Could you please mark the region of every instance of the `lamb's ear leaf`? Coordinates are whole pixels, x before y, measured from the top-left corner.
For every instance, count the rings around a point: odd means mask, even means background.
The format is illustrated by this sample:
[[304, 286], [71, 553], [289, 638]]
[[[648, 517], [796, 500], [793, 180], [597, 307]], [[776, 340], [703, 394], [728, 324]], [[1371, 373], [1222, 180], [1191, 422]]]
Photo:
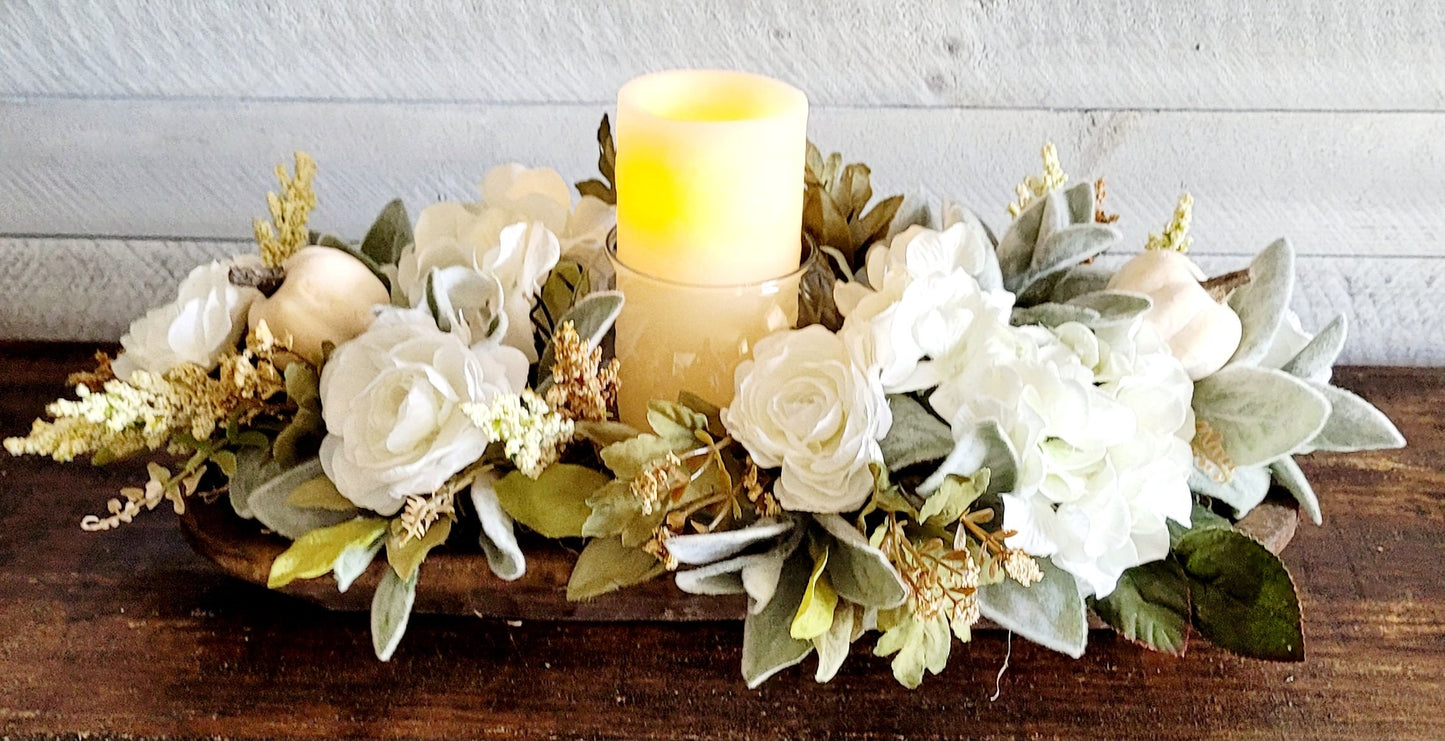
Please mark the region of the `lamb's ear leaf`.
[[773, 596], [761, 610], [747, 615], [744, 626], [742, 654], [742, 673], [749, 689], [754, 688], [776, 673], [801, 662], [814, 648], [812, 641], [794, 639], [790, 633], [790, 627], [807, 588], [812, 571], [813, 560], [805, 548], [797, 548], [785, 561]]
[[1301, 509], [1315, 525], [1322, 525], [1323, 520], [1321, 506], [1317, 496], [1300, 467], [1292, 457], [1285, 457], [1271, 463], [1269, 469], [1275, 480], [1295, 497]]
[[1287, 239], [1280, 239], [1265, 248], [1252, 262], [1249, 269], [1251, 277], [1250, 282], [1236, 289], [1229, 297], [1228, 304], [1239, 316], [1243, 330], [1240, 344], [1228, 365], [1255, 365], [1269, 352], [1271, 344], [1289, 306], [1295, 279], [1295, 254]]
[[1331, 378], [1333, 366], [1344, 346], [1347, 335], [1348, 324], [1345, 314], [1339, 314], [1322, 329], [1291, 359], [1280, 368], [1285, 372], [1298, 377], [1321, 383], [1327, 383]]
[[391, 569], [386, 569], [373, 597], [370, 614], [372, 642], [377, 658], [384, 662], [391, 658], [405, 632], [415, 599], [417, 580], [415, 572], [409, 578], [403, 579]]
[[897, 471], [915, 464], [945, 459], [954, 449], [953, 435], [948, 425], [926, 409], [922, 404], [907, 395], [893, 394], [888, 397], [893, 423], [888, 432], [880, 442], [883, 458], [890, 471]]
[[1248, 467], [1270, 462], [1300, 449], [1318, 435], [1330, 413], [1330, 403], [1322, 393], [1303, 381], [1278, 370], [1231, 365], [1197, 382], [1194, 389], [1193, 407], [1198, 417], [1220, 435], [1225, 452], [1236, 467]]
[[1193, 491], [1223, 502], [1234, 509], [1237, 517], [1243, 517], [1261, 503], [1269, 491], [1271, 477], [1267, 468], [1263, 464], [1235, 469], [1227, 481], [1220, 482], [1197, 467], [1192, 468], [1189, 478], [1189, 487]]
[[1083, 655], [1088, 635], [1086, 608], [1073, 576], [1054, 565], [1048, 558], [1035, 559], [1044, 575], [1040, 581], [1025, 587], [1008, 578], [994, 585], [981, 586], [977, 593], [982, 614], [1001, 626], [1045, 647], [1077, 658]]
[[1365, 450], [1396, 449], [1404, 446], [1406, 440], [1389, 418], [1367, 401], [1352, 392], [1322, 383], [1310, 383], [1313, 388], [1325, 396], [1332, 408], [1322, 430], [1308, 443], [1311, 449], [1340, 452], [1351, 452]]

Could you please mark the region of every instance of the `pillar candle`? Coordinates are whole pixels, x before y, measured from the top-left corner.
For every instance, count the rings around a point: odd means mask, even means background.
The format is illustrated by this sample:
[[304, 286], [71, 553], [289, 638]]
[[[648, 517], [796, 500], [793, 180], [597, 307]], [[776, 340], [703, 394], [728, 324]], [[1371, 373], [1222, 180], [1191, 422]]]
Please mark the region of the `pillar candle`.
[[621, 418], [644, 428], [648, 399], [676, 400], [678, 390], [689, 390], [721, 406], [731, 401], [734, 369], [763, 335], [789, 325], [796, 315], [808, 101], [802, 92], [784, 82], [746, 73], [712, 70], [676, 70], [647, 75], [630, 81], [619, 91], [616, 130], [617, 241], [618, 287], [627, 299], [618, 322], [617, 351], [621, 364]]

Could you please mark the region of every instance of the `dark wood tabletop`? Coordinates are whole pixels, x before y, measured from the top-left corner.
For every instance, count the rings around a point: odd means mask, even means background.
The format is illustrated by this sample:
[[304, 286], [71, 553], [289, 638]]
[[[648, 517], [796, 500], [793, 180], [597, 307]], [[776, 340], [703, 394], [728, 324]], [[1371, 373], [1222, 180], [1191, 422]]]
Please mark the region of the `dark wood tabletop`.
[[[1228, 737], [1273, 738], [1445, 738], [1445, 424], [1436, 413], [1445, 403], [1445, 369], [1351, 368], [1338, 372], [1338, 382], [1373, 401], [1395, 420], [1411, 444], [1401, 452], [1312, 456], [1304, 465], [1326, 508], [1325, 526], [1304, 525], [1282, 556], [1296, 578], [1305, 613], [1308, 655], [1301, 665], [1243, 660], [1197, 642], [1182, 660], [1143, 651], [1106, 632], [1093, 632], [1087, 656], [1076, 661], [1018, 639], [997, 686], [1009, 645], [1006, 633], [982, 632], [968, 645], [955, 645], [948, 669], [913, 692], [899, 687], [863, 640], [832, 684], [816, 685], [810, 664], [782, 673], [754, 692], [740, 677], [741, 625], [729, 622], [616, 624], [527, 622], [517, 625], [469, 617], [417, 616], [391, 663], [374, 660], [365, 613], [335, 613], [226, 577], [187, 547], [170, 512], [156, 511], [115, 533], [86, 534], [77, 527], [83, 515], [99, 511], [118, 488], [144, 479], [141, 465], [100, 468], [0, 456], [0, 737], [313, 738], [317, 737], [680, 738]], [[66, 373], [86, 367], [91, 349], [74, 345], [0, 344], [0, 436], [22, 434], [48, 401], [63, 393]]]

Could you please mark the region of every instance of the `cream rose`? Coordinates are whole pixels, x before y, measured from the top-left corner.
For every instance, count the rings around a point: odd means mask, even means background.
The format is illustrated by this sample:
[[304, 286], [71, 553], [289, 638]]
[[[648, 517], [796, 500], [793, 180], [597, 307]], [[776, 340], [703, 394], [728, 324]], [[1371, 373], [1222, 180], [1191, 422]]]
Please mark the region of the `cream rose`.
[[733, 436], [741, 442], [760, 466], [782, 468], [774, 493], [781, 505], [788, 510], [827, 513], [847, 512], [861, 506], [872, 492], [873, 480], [868, 464], [883, 459], [878, 441], [888, 432], [893, 418], [877, 373], [864, 370], [842, 338], [817, 325], [770, 335], [756, 344], [752, 359], [741, 364], [736, 371], [736, 393], [733, 403], [723, 411], [723, 421]]
[[260, 266], [259, 255], [243, 255], [228, 261], [218, 261], [196, 267], [179, 286], [177, 298], [173, 302], [151, 310], [133, 323], [121, 340], [124, 350], [113, 363], [118, 377], [127, 378], [137, 369], [161, 374], [183, 363], [193, 363], [209, 370], [215, 367], [222, 353], [235, 347], [246, 328], [246, 314], [251, 303], [262, 295], [256, 288], [233, 286], [228, 279], [231, 266]]
[[452, 475], [480, 457], [491, 440], [461, 410], [465, 402], [487, 402], [497, 394], [518, 392], [526, 383], [527, 361], [517, 349], [491, 343], [474, 351], [456, 334], [441, 332], [423, 311], [388, 308], [381, 313], [366, 332], [337, 348], [324, 368], [319, 386], [327, 433], [319, 454], [323, 469], [342, 495], [357, 505], [388, 516], [398, 511], [408, 495], [434, 491]]

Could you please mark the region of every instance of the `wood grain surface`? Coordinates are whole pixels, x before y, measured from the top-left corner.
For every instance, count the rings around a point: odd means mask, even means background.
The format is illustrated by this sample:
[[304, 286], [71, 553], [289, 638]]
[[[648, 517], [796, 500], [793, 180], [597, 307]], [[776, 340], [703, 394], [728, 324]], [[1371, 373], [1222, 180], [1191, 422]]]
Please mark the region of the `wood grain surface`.
[[[813, 684], [810, 665], [785, 672], [754, 692], [745, 689], [738, 670], [742, 635], [736, 623], [562, 623], [419, 615], [391, 663], [374, 661], [365, 615], [332, 613], [227, 577], [189, 549], [169, 513], [157, 512], [114, 534], [82, 534], [77, 522], [142, 473], [136, 466], [104, 469], [0, 458], [0, 737], [316, 738], [329, 737], [646, 738], [904, 738], [1023, 737], [1438, 738], [1445, 734], [1445, 472], [1444, 371], [1354, 367], [1339, 372], [1339, 382], [1373, 400], [1400, 425], [1411, 447], [1387, 453], [1313, 456], [1304, 463], [1327, 511], [1324, 527], [1303, 526], [1284, 556], [1298, 583], [1305, 609], [1309, 656], [1303, 664], [1271, 664], [1239, 659], [1199, 643], [1181, 661], [1143, 651], [1103, 631], [1091, 632], [1089, 653], [1077, 661], [1001, 634], [982, 634], [967, 646], [955, 645], [949, 668], [912, 693], [899, 687], [863, 642], [831, 685]], [[87, 365], [88, 347], [0, 343], [0, 435], [17, 435], [62, 387], [64, 373]]]

